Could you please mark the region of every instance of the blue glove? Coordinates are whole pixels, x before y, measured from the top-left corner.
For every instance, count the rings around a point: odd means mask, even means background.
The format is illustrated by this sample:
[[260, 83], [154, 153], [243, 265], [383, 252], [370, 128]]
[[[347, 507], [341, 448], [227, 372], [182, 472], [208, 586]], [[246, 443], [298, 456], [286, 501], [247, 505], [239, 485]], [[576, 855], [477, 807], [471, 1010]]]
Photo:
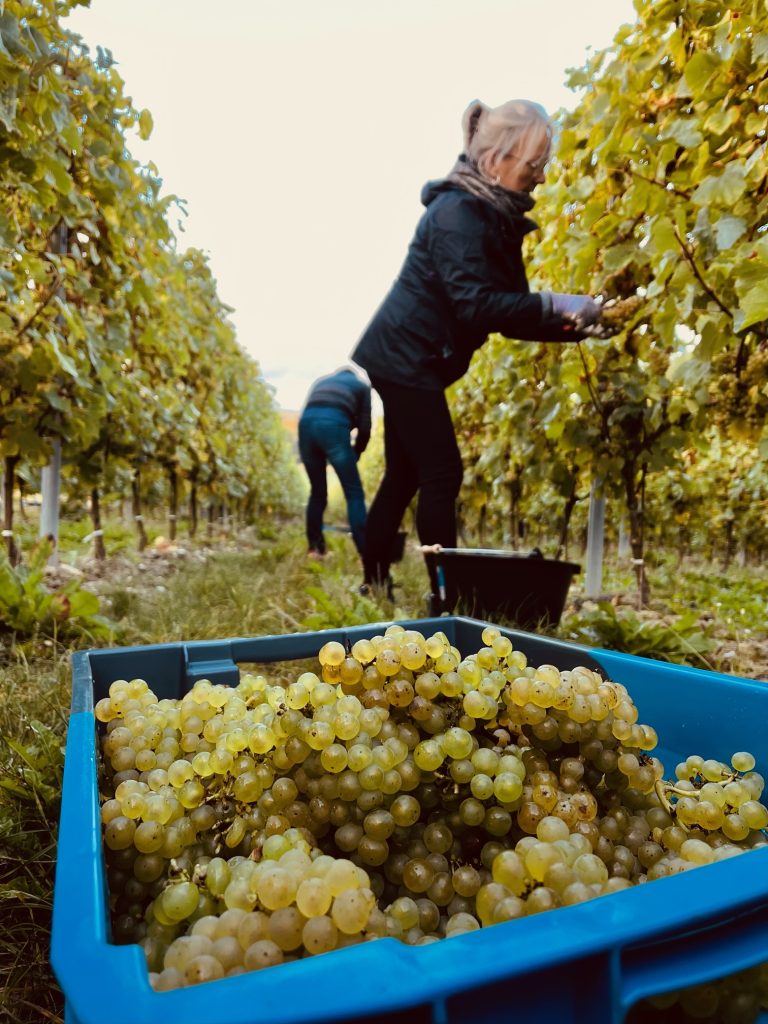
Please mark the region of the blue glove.
[[551, 297], [553, 314], [571, 322], [579, 329], [595, 324], [598, 320], [600, 315], [600, 305], [589, 295], [575, 295], [556, 293], [550, 293]]

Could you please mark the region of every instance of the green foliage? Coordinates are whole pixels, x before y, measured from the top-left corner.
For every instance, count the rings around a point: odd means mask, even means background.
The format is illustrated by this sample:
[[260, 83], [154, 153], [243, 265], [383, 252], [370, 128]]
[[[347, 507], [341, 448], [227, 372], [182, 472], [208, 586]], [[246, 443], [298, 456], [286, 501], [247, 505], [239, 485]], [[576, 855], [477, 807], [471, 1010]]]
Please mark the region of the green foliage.
[[388, 616], [379, 604], [368, 597], [357, 594], [353, 586], [351, 595], [348, 588], [339, 597], [329, 593], [327, 586], [307, 586], [304, 591], [314, 602], [315, 610], [301, 621], [302, 629], [313, 631], [363, 624], [378, 621], [384, 621], [388, 618], [399, 617], [397, 614]]
[[23, 740], [0, 732], [0, 843], [3, 852], [0, 858], [0, 913], [4, 922], [0, 944], [0, 990], [4, 995], [0, 1004], [9, 1009], [7, 1000], [11, 993], [15, 1021], [60, 1020], [63, 999], [52, 978], [48, 961], [53, 881], [64, 753], [61, 734], [38, 720], [17, 723], [16, 729], [25, 736]]
[[61, 639], [72, 637], [85, 638], [89, 640], [111, 638], [114, 628], [108, 620], [99, 614], [100, 604], [98, 597], [84, 588], [77, 578], [53, 591], [45, 585], [44, 568], [51, 551], [50, 543], [42, 540], [32, 552], [26, 565], [13, 567], [4, 554], [0, 552], [0, 633], [13, 633], [20, 639], [41, 635]]
[[622, 607], [619, 612], [609, 601], [602, 601], [595, 608], [570, 617], [563, 623], [559, 632], [565, 640], [614, 650], [633, 655], [708, 668], [712, 667], [706, 656], [718, 646], [714, 640], [704, 634], [694, 612], [676, 618], [673, 625], [664, 621], [643, 619], [631, 610]]
[[[0, 766], [0, 788], [28, 804], [33, 804], [51, 820], [56, 821], [61, 793], [64, 757], [64, 748], [60, 737], [48, 726], [36, 719], [29, 723], [30, 739], [26, 744], [9, 736], [2, 736], [1, 740], [8, 748], [8, 757]], [[13, 842], [23, 844], [26, 836], [22, 833], [14, 837]]]
[[745, 632], [760, 636], [768, 636], [768, 620], [765, 615], [768, 604], [768, 580], [748, 571], [743, 571], [738, 576], [734, 573], [727, 574], [710, 570], [706, 572], [689, 572], [678, 573], [674, 585], [674, 593], [666, 599], [671, 608], [682, 613], [691, 608], [700, 615], [715, 621], [728, 636], [737, 638]]
[[[767, 116], [763, 48], [768, 22], [765, 4], [742, 0], [727, 5], [664, 3], [636, 0], [637, 22], [618, 31], [614, 44], [571, 73], [570, 84], [584, 93], [573, 112], [560, 114], [556, 153], [546, 185], [539, 188], [535, 215], [543, 230], [529, 252], [533, 288], [599, 294], [622, 310], [613, 338], [588, 338], [578, 345], [519, 345], [495, 336], [475, 358], [469, 376], [455, 389], [456, 422], [465, 458], [464, 507], [481, 511], [505, 536], [518, 515], [545, 522], [550, 536], [558, 536], [573, 504], [597, 477], [626, 514], [634, 558], [643, 559], [649, 490], [667, 474], [685, 472], [682, 453], [715, 447], [717, 433], [724, 461], [731, 441], [740, 442], [749, 480], [732, 478], [728, 496], [734, 532], [746, 536], [764, 513], [768, 443], [768, 242], [765, 237]], [[711, 458], [709, 478], [701, 478], [703, 520], [717, 516], [724, 466]]]
[[19, 472], [29, 480], [50, 457], [53, 438], [62, 442], [66, 487], [84, 495], [105, 487], [123, 494], [139, 474], [171, 476], [191, 496], [234, 506], [251, 519], [261, 508], [295, 509], [298, 476], [287, 436], [257, 364], [240, 347], [205, 256], [198, 250], [179, 251], [171, 223], [184, 209], [174, 196], [160, 197], [162, 180], [156, 168], [139, 166], [127, 148], [132, 132], [145, 139], [152, 130], [151, 113], [134, 108], [109, 52], [100, 50], [94, 61], [81, 40], [60, 24], [70, 5], [6, 0], [0, 26], [0, 185], [4, 197], [0, 220], [0, 457], [6, 458], [6, 473]]

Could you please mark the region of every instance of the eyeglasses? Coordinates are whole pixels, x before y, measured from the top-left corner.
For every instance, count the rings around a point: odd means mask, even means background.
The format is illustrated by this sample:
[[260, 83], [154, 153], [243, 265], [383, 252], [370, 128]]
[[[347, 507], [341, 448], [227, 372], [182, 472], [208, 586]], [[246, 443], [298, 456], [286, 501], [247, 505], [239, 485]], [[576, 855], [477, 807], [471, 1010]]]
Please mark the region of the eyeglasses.
[[550, 159], [550, 154], [537, 160], [524, 160], [513, 153], [507, 155], [509, 155], [517, 160], [525, 163], [531, 171], [538, 174], [543, 172], [547, 165]]

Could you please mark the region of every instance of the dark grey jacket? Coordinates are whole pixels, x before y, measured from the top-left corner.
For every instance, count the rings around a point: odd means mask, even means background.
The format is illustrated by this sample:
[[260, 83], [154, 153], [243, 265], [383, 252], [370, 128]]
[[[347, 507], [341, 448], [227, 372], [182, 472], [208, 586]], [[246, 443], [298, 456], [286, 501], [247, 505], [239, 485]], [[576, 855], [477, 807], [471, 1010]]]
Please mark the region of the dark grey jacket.
[[522, 239], [537, 226], [524, 215], [512, 222], [490, 203], [445, 180], [426, 184], [421, 197], [427, 208], [418, 225], [400, 274], [352, 353], [352, 359], [374, 379], [439, 391], [465, 374], [473, 354], [491, 333], [499, 332], [514, 339], [559, 342], [574, 341], [581, 336], [560, 317], [552, 316], [550, 295], [530, 294], [522, 257]]
[[329, 407], [339, 409], [349, 416], [351, 428], [357, 428], [357, 435], [353, 449], [360, 454], [364, 451], [370, 438], [371, 426], [371, 387], [358, 377], [353, 370], [342, 369], [315, 381], [311, 388], [305, 404], [304, 409], [315, 407]]

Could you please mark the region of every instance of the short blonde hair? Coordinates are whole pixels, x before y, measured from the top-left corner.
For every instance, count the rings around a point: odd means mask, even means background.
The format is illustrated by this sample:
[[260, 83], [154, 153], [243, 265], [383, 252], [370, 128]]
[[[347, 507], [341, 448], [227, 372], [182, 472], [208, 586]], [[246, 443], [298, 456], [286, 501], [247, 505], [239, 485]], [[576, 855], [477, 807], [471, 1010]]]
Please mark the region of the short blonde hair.
[[514, 151], [522, 160], [530, 160], [537, 156], [545, 145], [548, 149], [552, 141], [552, 127], [549, 117], [543, 107], [533, 101], [519, 99], [509, 101], [494, 108], [490, 108], [478, 100], [473, 101], [464, 112], [462, 123], [465, 142], [465, 154], [470, 162], [485, 176], [490, 178], [489, 165]]

